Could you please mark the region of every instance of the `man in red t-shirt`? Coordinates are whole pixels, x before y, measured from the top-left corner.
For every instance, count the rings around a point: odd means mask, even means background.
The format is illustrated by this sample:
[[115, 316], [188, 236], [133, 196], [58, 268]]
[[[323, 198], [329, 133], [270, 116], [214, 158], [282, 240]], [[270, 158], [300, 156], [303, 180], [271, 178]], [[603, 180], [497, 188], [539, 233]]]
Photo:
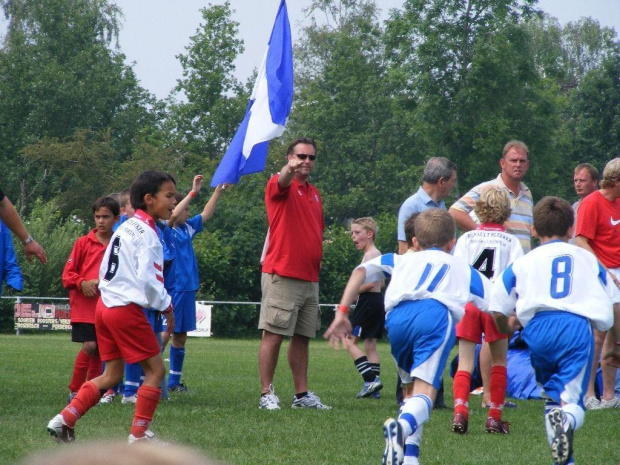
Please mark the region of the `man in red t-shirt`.
[[312, 139], [302, 138], [291, 143], [287, 151], [287, 164], [267, 182], [265, 200], [269, 226], [268, 243], [264, 259], [261, 278], [262, 294], [259, 328], [264, 331], [259, 350], [259, 371], [262, 389], [259, 408], [276, 411], [280, 406], [272, 384], [279, 355], [280, 346], [285, 336], [290, 337], [288, 359], [292, 373], [295, 391], [292, 408], [305, 408], [328, 409], [314, 393], [308, 391], [307, 380], [309, 341], [320, 327], [320, 317], [318, 297], [318, 283], [322, 252], [322, 234], [324, 227], [321, 197], [317, 189], [307, 181], [316, 161], [316, 144]]
[[[607, 163], [604, 170], [600, 189], [585, 197], [581, 202], [577, 219], [575, 236], [577, 245], [593, 253], [612, 276], [616, 285], [620, 288], [620, 158], [616, 158]], [[595, 396], [594, 385], [598, 359], [603, 348], [605, 353], [616, 348], [616, 343], [609, 332], [601, 332], [594, 329], [595, 339], [595, 351], [589, 388], [586, 394], [585, 407], [590, 410], [605, 408], [620, 408], [620, 398], [616, 397], [614, 393], [616, 368], [603, 359], [601, 365], [603, 376], [603, 391], [600, 402]], [[617, 319], [620, 312], [617, 303], [614, 307], [614, 314]]]

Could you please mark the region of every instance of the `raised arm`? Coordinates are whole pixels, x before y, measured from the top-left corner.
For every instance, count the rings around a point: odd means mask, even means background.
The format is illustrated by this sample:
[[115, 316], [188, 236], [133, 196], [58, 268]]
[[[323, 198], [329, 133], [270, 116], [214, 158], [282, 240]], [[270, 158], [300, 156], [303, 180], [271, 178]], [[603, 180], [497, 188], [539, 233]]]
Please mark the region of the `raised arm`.
[[216, 187], [211, 196], [209, 200], [205, 205], [201, 213], [202, 223], [206, 222], [214, 213], [218, 202], [221, 195], [223, 191], [233, 185], [230, 184], [221, 184]]
[[183, 198], [175, 207], [168, 222], [168, 226], [173, 227], [177, 223], [178, 219], [183, 211], [188, 208], [191, 200], [193, 198], [199, 193], [204, 183], [204, 175], [196, 175], [193, 180], [193, 186], [188, 195]]

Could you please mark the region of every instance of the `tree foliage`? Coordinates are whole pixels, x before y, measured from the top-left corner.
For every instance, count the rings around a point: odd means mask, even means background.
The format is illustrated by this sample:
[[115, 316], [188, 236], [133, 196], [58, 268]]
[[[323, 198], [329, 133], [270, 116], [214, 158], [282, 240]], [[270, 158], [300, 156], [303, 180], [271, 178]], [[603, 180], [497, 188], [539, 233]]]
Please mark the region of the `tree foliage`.
[[[378, 248], [385, 252], [394, 251], [397, 207], [420, 186], [423, 167], [430, 156], [445, 156], [459, 165], [459, 185], [455, 197], [498, 173], [502, 145], [512, 137], [525, 141], [531, 149], [531, 167], [525, 180], [538, 200], [545, 194], [572, 198], [572, 167], [585, 160], [602, 169], [608, 159], [620, 155], [620, 53], [615, 31], [588, 17], [566, 25], [536, 9], [536, 0], [408, 0], [380, 24], [376, 2], [372, 0], [313, 0], [295, 47], [295, 100], [285, 136], [271, 142], [265, 173], [248, 176], [222, 196], [216, 212], [194, 243], [201, 276], [201, 299], [260, 301], [260, 257], [267, 229], [263, 196], [267, 179], [285, 164], [285, 149], [292, 138], [311, 136], [318, 142], [318, 159], [311, 180], [322, 192], [326, 223], [321, 284], [321, 302], [336, 302], [351, 270], [361, 260], [346, 231], [351, 218], [373, 215], [380, 225]], [[234, 76], [234, 62], [244, 48], [228, 2], [201, 9], [202, 22], [179, 58], [184, 72], [170, 98], [159, 102], [141, 88], [116, 44], [121, 11], [109, 0], [14, 0], [3, 3], [9, 27], [0, 54], [0, 154], [5, 174], [0, 187], [14, 200], [20, 198], [32, 233], [47, 248], [51, 266], [27, 266], [27, 293], [61, 295], [60, 272], [74, 239], [91, 223], [90, 203], [99, 196], [127, 187], [138, 172], [151, 168], [164, 169], [176, 176], [178, 191], [187, 192], [196, 173], [210, 177], [243, 117], [251, 83], [241, 84]], [[254, 324], [254, 315], [244, 307], [232, 307], [216, 318], [230, 336], [242, 325]], [[191, 203], [192, 214], [199, 213], [210, 194], [207, 189]]]
[[211, 5], [200, 10], [203, 20], [196, 32], [190, 39], [191, 43], [185, 48], [187, 53], [177, 56], [183, 69], [183, 78], [178, 81], [170, 100], [167, 127], [175, 137], [187, 144], [190, 150], [204, 154], [207, 158], [214, 159], [220, 156], [233, 136], [240, 121], [249, 95], [247, 91], [233, 75], [235, 69], [234, 61], [243, 51], [243, 41], [237, 38], [239, 24], [231, 20], [230, 1], [220, 5]]
[[38, 196], [49, 198], [54, 196], [54, 192], [47, 190], [49, 174], [39, 170], [39, 165], [21, 164], [20, 149], [46, 139], [56, 139], [61, 141], [74, 135], [77, 130], [107, 131], [119, 157], [127, 154], [134, 139], [147, 124], [152, 126], [146, 107], [153, 99], [140, 88], [132, 68], [124, 63], [125, 55], [112, 49], [118, 34], [120, 9], [107, 0], [43, 0], [35, 2], [23, 0], [4, 1], [4, 9], [8, 22], [8, 31], [0, 55], [0, 148], [4, 167], [10, 168], [10, 175], [3, 179], [7, 191], [22, 193], [22, 201], [33, 200]]

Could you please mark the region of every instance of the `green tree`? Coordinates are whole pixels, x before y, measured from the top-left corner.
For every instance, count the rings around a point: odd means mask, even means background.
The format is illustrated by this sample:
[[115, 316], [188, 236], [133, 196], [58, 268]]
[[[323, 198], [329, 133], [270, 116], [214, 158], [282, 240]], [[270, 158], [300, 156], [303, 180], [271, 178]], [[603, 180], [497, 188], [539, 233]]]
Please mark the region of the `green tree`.
[[22, 294], [28, 296], [38, 296], [67, 297], [68, 295], [62, 284], [62, 273], [67, 259], [77, 238], [84, 234], [86, 230], [84, 223], [77, 218], [64, 219], [54, 202], [43, 203], [42, 201], [37, 201], [25, 222], [29, 231], [45, 249], [48, 261], [46, 265], [42, 265], [35, 260], [31, 263], [28, 263], [23, 252], [23, 248], [18, 240], [14, 238], [14, 246], [24, 279], [24, 288]]
[[583, 79], [579, 87], [571, 96], [571, 118], [568, 125], [573, 129], [572, 147], [574, 164], [581, 162], [589, 162], [595, 165], [601, 172], [606, 163], [612, 158], [620, 156], [620, 52], [617, 55], [604, 61], [601, 66], [588, 72]]
[[183, 78], [179, 80], [169, 100], [168, 122], [166, 126], [174, 135], [187, 144], [187, 148], [208, 158], [219, 158], [232, 138], [243, 116], [249, 95], [247, 87], [243, 87], [233, 75], [235, 67], [233, 62], [243, 50], [243, 43], [238, 37], [238, 24], [231, 19], [230, 1], [220, 5], [211, 5], [200, 10], [203, 20], [196, 32], [190, 39], [190, 45], [186, 47], [187, 54], [177, 55], [183, 69]]
[[[462, 191], [499, 173], [498, 161], [504, 142], [514, 138], [524, 140], [532, 150], [532, 166], [529, 178], [536, 197], [554, 175], [551, 168], [557, 165], [556, 135], [560, 125], [559, 112], [562, 102], [557, 100], [557, 88], [553, 82], [540, 75], [535, 65], [533, 41], [525, 26], [525, 21], [534, 16], [535, 0], [468, 0], [464, 2], [455, 0], [408, 0], [401, 11], [394, 12], [388, 23], [385, 37], [392, 78], [403, 91], [398, 95], [412, 128], [407, 142], [424, 157], [445, 156], [459, 165], [459, 183]], [[538, 180], [544, 172], [545, 183]]]
[[311, 136], [319, 142], [318, 161], [312, 178], [321, 191], [324, 202], [327, 223], [344, 222], [347, 218], [372, 215], [382, 211], [397, 211], [399, 202], [412, 190], [410, 183], [416, 168], [406, 160], [406, 151], [400, 144], [402, 132], [406, 130], [406, 123], [394, 117], [393, 99], [394, 90], [389, 86], [381, 39], [383, 32], [378, 23], [376, 3], [368, 0], [327, 0], [314, 2], [308, 12], [327, 16], [327, 24], [320, 24], [314, 19], [303, 31], [300, 43], [296, 49], [296, 95], [287, 135], [292, 139], [299, 135]]
[[13, 0], [2, 3], [8, 22], [8, 31], [0, 53], [0, 147], [3, 165], [10, 175], [3, 179], [4, 187], [11, 192], [21, 192], [32, 200], [40, 196], [48, 198], [53, 196], [44, 180], [49, 175], [37, 168], [22, 165], [19, 154], [20, 149], [46, 138], [55, 138], [61, 141], [74, 135], [77, 130], [110, 131], [110, 139], [120, 156], [130, 152], [130, 144], [153, 120], [146, 108], [154, 100], [139, 86], [132, 68], [124, 64], [124, 54], [112, 49], [118, 36], [119, 8], [107, 0], [43, 0], [35, 2], [23, 0]]

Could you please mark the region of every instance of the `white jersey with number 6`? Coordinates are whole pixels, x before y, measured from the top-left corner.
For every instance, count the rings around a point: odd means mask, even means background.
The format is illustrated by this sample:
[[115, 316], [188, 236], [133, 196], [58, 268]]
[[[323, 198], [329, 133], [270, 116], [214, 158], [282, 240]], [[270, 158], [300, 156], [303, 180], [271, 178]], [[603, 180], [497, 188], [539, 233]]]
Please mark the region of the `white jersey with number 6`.
[[144, 212], [138, 210], [134, 217], [124, 222], [114, 233], [106, 250], [100, 269], [99, 277], [100, 281], [99, 286], [103, 303], [108, 307], [122, 306], [134, 303], [146, 308], [153, 308], [160, 311], [167, 309], [170, 304], [171, 299], [164, 287], [163, 268], [163, 249], [155, 228], [153, 220]]
[[482, 224], [478, 229], [466, 232], [458, 240], [454, 252], [454, 256], [462, 259], [468, 263], [492, 281], [510, 264], [523, 255], [523, 249], [517, 237], [506, 232], [502, 226], [498, 225]]
[[573, 245], [558, 240], [549, 242], [533, 250], [510, 265], [495, 281], [492, 289], [489, 310], [502, 313], [507, 316], [512, 316], [516, 305], [516, 315], [524, 328], [537, 312], [552, 310], [566, 311], [589, 319], [595, 329], [603, 331], [609, 329], [613, 323], [612, 303], [620, 301], [620, 293], [607, 271], [601, 266], [592, 253]]

